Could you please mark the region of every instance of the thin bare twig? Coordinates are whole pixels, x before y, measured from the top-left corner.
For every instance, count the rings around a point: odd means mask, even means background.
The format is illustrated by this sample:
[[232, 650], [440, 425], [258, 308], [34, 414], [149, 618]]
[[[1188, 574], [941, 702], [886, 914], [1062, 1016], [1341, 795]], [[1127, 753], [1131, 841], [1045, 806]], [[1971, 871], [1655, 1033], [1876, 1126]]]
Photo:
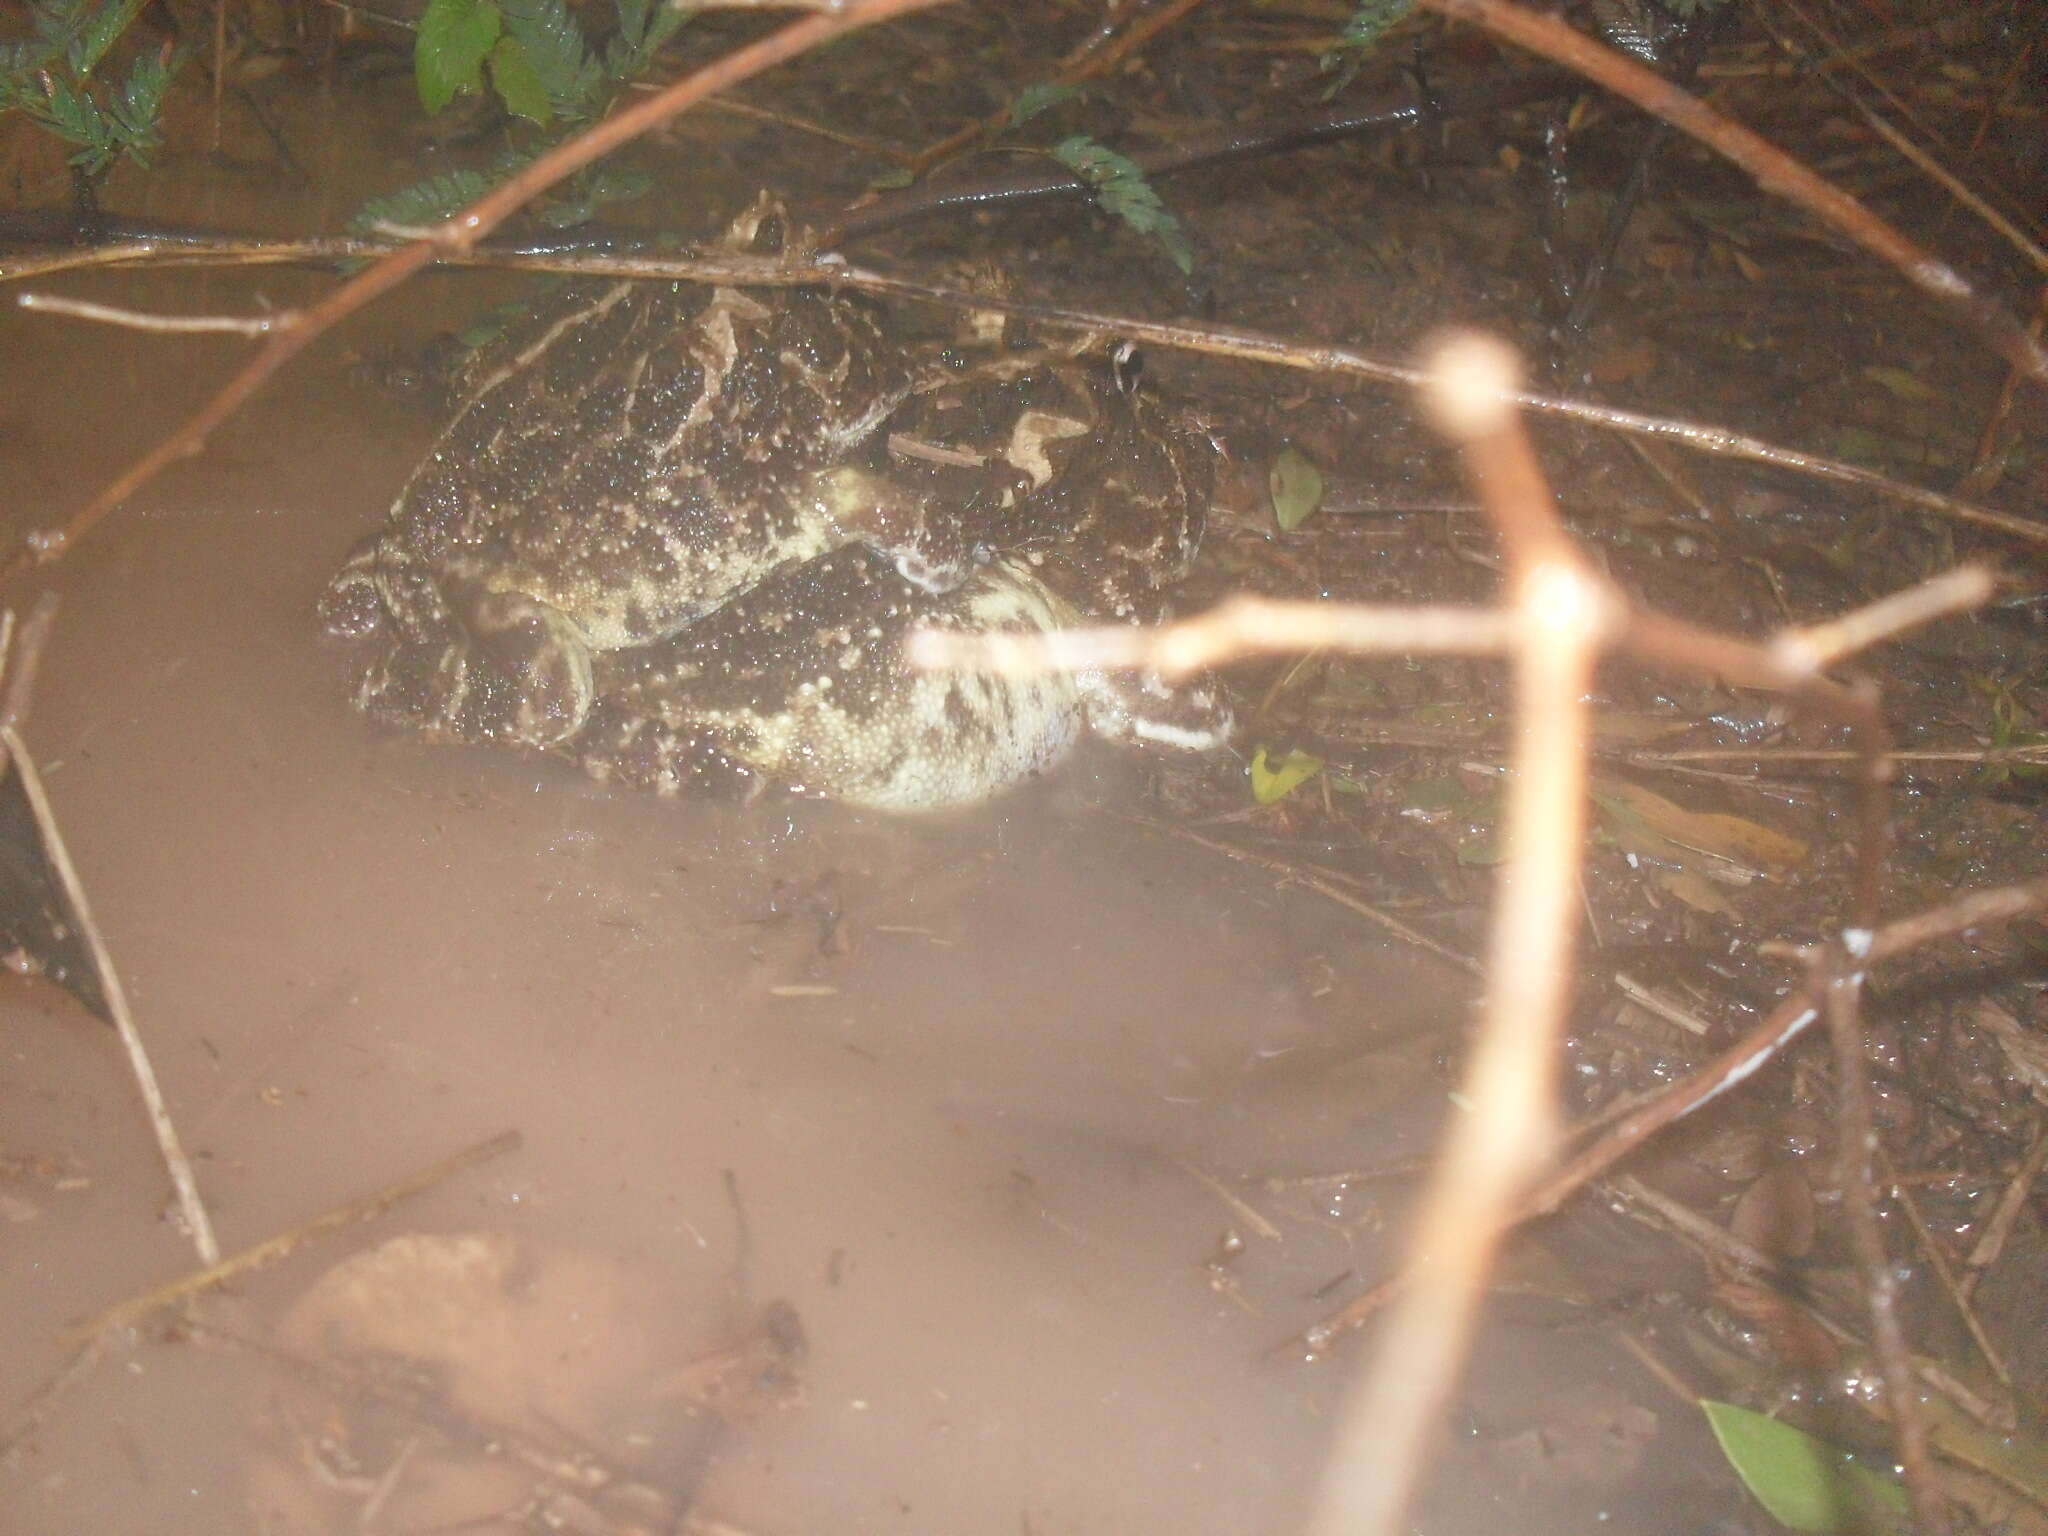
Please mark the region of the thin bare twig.
[[912, 635], [907, 649], [913, 664], [932, 669], [971, 667], [1002, 672], [1147, 667], [1172, 680], [1237, 657], [1331, 646], [1356, 653], [1389, 652], [1484, 654], [1505, 651], [1515, 638], [1511, 618], [1495, 611], [1455, 607], [1342, 605], [1240, 596], [1227, 599], [1198, 617], [1156, 629], [1111, 626], [1033, 633], [976, 635], [926, 629]]
[[1920, 628], [1937, 619], [1978, 608], [1995, 595], [1996, 579], [1988, 567], [1966, 564], [1834, 618], [1774, 636], [1771, 647], [1778, 660], [1794, 672], [1817, 673], [1847, 657], [1908, 630]]
[[1234, 845], [1175, 824], [1133, 817], [1133, 823], [1177, 838], [1239, 862], [1266, 869], [1289, 883], [1297, 884], [1365, 918], [1403, 942], [1432, 955], [1470, 976], [1482, 975], [1482, 966], [1472, 957], [1441, 942], [1375, 906], [1345, 888], [1351, 878], [1339, 871], [1295, 862]]
[[1972, 1294], [1983, 1273], [1997, 1262], [2035, 1184], [2048, 1166], [2048, 1121], [2044, 1123], [1997, 1203], [1982, 1235], [1966, 1260], [1970, 1272], [1964, 1279], [1965, 1295]]
[[2048, 273], [2048, 251], [1967, 185], [1917, 146], [1898, 129], [1862, 102], [1851, 98], [1851, 104], [1871, 128], [1887, 141], [1894, 149], [2013, 246], [2039, 272]]
[[[27, 619], [14, 631], [12, 609], [6, 612], [8, 627], [6, 639], [0, 639], [0, 673], [4, 673], [4, 687], [0, 687], [0, 731], [18, 731], [26, 717], [40, 665], [61, 599], [55, 591], [47, 591], [39, 596]], [[6, 755], [0, 752], [0, 769], [4, 769]]]
[[[1299, 342], [1246, 328], [1151, 321], [1138, 317], [975, 294], [857, 267], [826, 264], [819, 275], [871, 292], [1012, 314], [1036, 324], [1116, 336], [1136, 342], [1414, 388], [1424, 383], [1419, 369], [1344, 347]], [[1629, 411], [1582, 400], [1517, 391], [1512, 402], [1521, 409], [1681, 445], [1697, 452], [1759, 463], [1883, 495], [1947, 520], [1971, 524], [2037, 545], [2048, 545], [2048, 523], [1966, 502], [1941, 492], [1895, 480], [1854, 465], [1793, 450], [1720, 427]]]
[[17, 303], [21, 308], [97, 322], [150, 333], [167, 334], [225, 333], [259, 337], [287, 329], [299, 322], [295, 311], [281, 311], [259, 317], [208, 316], [165, 316], [54, 295], [29, 292], [18, 296]]
[[[1526, 1195], [1520, 1211], [1523, 1221], [1551, 1214], [1588, 1183], [1618, 1165], [1659, 1132], [1745, 1082], [1779, 1056], [1818, 1020], [1817, 980], [1810, 972], [1759, 1022], [1711, 1060], [1634, 1109], [1540, 1180]], [[2005, 923], [2048, 907], [2048, 879], [1972, 893], [1878, 928], [1868, 948], [1868, 964], [1880, 964], [1926, 945]], [[1339, 1334], [1362, 1325], [1399, 1292], [1398, 1276], [1373, 1288], [1289, 1343], [1310, 1355], [1322, 1354]]]
[[[1638, 749], [1628, 751], [1623, 758], [1629, 763], [1650, 766], [1693, 762], [1740, 761], [1796, 763], [1831, 763], [1859, 761], [1861, 754], [1847, 749], [1820, 748], [1738, 747], [1685, 749], [1658, 751]], [[1960, 750], [1911, 749], [1893, 750], [1885, 754], [1887, 761], [1895, 764], [1932, 763], [1988, 764], [2048, 761], [2048, 743], [2021, 747]]]
[[12, 727], [0, 727], [0, 738], [29, 802], [42, 837], [44, 852], [78, 924], [80, 937], [88, 951], [110, 1018], [121, 1041], [175, 1193], [179, 1215], [203, 1265], [217, 1263], [220, 1250], [188, 1157], [183, 1149], [154, 1068], [130, 1010], [124, 988], [65, 847], [33, 762]]
[[1698, 1036], [1705, 1036], [1709, 1031], [1709, 1026], [1694, 1014], [1678, 1006], [1625, 973], [1616, 972], [1613, 978], [1616, 987], [1633, 1005], [1680, 1029]]
[[1283, 1234], [1275, 1225], [1213, 1174], [1182, 1157], [1175, 1156], [1169, 1159], [1174, 1166], [1207, 1189], [1245, 1226], [1258, 1236], [1269, 1241], [1280, 1241]]
[[[1828, 49], [1823, 66], [1809, 71], [1855, 111], [1898, 152], [2009, 241], [2040, 269], [2048, 270], [2048, 256], [2034, 240], [1943, 167], [1873, 109], [1837, 76], [1851, 72], [1918, 133], [1948, 151], [1953, 149], [1937, 127], [1918, 115], [1848, 48], [1794, 0], [1779, 0], [1780, 5]], [[1758, 10], [1781, 51], [1806, 63], [1804, 47], [1778, 29], [1765, 7]], [[1846, 68], [1827, 67], [1838, 62]]]
[[[1044, 304], [930, 283], [821, 257], [809, 262], [716, 251], [680, 255], [671, 253], [512, 251], [474, 247], [436, 249], [436, 264], [669, 281], [680, 280], [762, 287], [821, 284], [954, 307], [1010, 313], [1040, 326], [1122, 337], [1131, 341], [1411, 387], [1421, 382], [1416, 368], [1346, 348], [1307, 343], [1244, 328], [1154, 321], [1131, 315]], [[1514, 402], [1525, 409], [1636, 437], [1670, 442], [1710, 456], [1736, 458], [1867, 491], [1949, 521], [1965, 523], [2034, 545], [2048, 545], [2048, 523], [1981, 505], [1848, 464], [1704, 423], [1623, 410], [1590, 401], [1521, 392]], [[281, 241], [234, 237], [205, 247], [186, 242], [142, 241], [87, 253], [66, 252], [0, 261], [0, 280], [81, 265], [301, 262], [392, 255], [390, 242], [348, 236]]]
[[[1327, 648], [1341, 651], [1494, 652], [1517, 642], [1512, 618], [1491, 611], [1453, 607], [1352, 605], [1236, 597], [1190, 619], [1151, 629], [1111, 626], [1037, 633], [974, 635], [922, 630], [912, 635], [907, 651], [915, 664], [933, 669], [969, 668], [1014, 674], [1098, 667], [1145, 667], [1176, 678], [1242, 655]], [[1854, 719], [1863, 715], [1844, 690], [1820, 675], [1823, 666], [1915, 625], [1981, 605], [1996, 590], [1993, 576], [1983, 567], [1963, 566], [1820, 625], [1782, 632], [1766, 646], [1757, 646], [1647, 611], [1615, 608], [1625, 620], [1622, 644], [1632, 652], [1661, 664], [1716, 673], [1735, 685], [1808, 693], [1832, 715]]]
[[1885, 1182], [1898, 1206], [1905, 1214], [1920, 1250], [1928, 1261], [1941, 1287], [1970, 1336], [1979, 1354], [2003, 1387], [2010, 1391], [2013, 1386], [2013, 1378], [2001, 1354], [1987, 1334], [1966, 1289], [1957, 1275], [1940, 1241], [1929, 1227], [1910, 1188], [1900, 1182], [1889, 1158], [1881, 1156]]

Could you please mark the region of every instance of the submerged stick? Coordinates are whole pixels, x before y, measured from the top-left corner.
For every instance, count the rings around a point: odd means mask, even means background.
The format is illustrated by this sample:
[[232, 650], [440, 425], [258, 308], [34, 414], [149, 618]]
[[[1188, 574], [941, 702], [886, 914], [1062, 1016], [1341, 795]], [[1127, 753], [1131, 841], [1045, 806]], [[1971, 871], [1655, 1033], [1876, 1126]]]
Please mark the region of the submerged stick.
[[74, 1325], [67, 1336], [75, 1341], [95, 1337], [114, 1329], [132, 1326], [159, 1310], [280, 1260], [305, 1244], [353, 1224], [377, 1217], [402, 1201], [439, 1184], [463, 1170], [517, 1149], [523, 1142], [518, 1130], [507, 1130], [369, 1194], [326, 1211], [301, 1226], [279, 1234], [150, 1291], [118, 1303]]
[[79, 925], [79, 935], [88, 950], [112, 1022], [120, 1038], [176, 1195], [179, 1213], [203, 1264], [211, 1265], [219, 1262], [219, 1247], [192, 1170], [173, 1123], [156, 1074], [134, 1020], [119, 977], [57, 827], [33, 762], [12, 726], [0, 725], [0, 738], [30, 804], [49, 864]]

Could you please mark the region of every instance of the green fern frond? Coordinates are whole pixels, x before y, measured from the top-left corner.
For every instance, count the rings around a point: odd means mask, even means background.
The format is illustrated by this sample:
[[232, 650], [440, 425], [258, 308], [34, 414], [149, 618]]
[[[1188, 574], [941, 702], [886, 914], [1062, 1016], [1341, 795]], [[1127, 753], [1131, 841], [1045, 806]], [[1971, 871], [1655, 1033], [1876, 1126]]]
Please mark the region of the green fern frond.
[[535, 76], [555, 114], [572, 122], [590, 116], [596, 108], [605, 82], [604, 68], [591, 53], [580, 26], [563, 0], [499, 0], [506, 31], [520, 43]]
[[1056, 158], [1093, 187], [1099, 205], [1140, 233], [1153, 236], [1184, 275], [1192, 271], [1193, 251], [1178, 220], [1165, 206], [1136, 163], [1083, 134], [1065, 139], [1051, 151]]
[[1343, 30], [1343, 41], [1346, 48], [1359, 49], [1368, 48], [1411, 12], [1413, 0], [1358, 0]]
[[120, 91], [109, 102], [106, 110], [118, 128], [125, 149], [141, 164], [147, 164], [146, 155], [158, 143], [159, 119], [162, 103], [175, 70], [174, 64], [160, 53], [147, 53], [138, 58]]
[[618, 81], [635, 77], [645, 70], [655, 54], [689, 18], [691, 13], [682, 6], [657, 0], [616, 0], [618, 31], [606, 46], [603, 68], [609, 78]]
[[365, 203], [349, 221], [350, 232], [363, 235], [383, 226], [416, 228], [443, 220], [486, 193], [493, 183], [480, 172], [464, 169], [435, 175]]

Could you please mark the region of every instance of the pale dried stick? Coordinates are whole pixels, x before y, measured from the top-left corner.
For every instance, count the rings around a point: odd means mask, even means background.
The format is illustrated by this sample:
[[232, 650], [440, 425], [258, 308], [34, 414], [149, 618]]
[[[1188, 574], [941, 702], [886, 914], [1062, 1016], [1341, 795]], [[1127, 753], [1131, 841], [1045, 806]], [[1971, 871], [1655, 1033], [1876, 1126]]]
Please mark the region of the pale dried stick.
[[1585, 697], [1595, 657], [1619, 621], [1618, 599], [1576, 552], [1558, 524], [1530, 446], [1503, 395], [1514, 387], [1515, 362], [1500, 343], [1461, 336], [1437, 351], [1431, 405], [1439, 427], [1464, 444], [1471, 472], [1512, 562], [1508, 602], [1518, 641], [1515, 669], [1517, 740], [1503, 826], [1506, 851], [1491, 933], [1480, 1035], [1465, 1077], [1466, 1111], [1455, 1116], [1408, 1247], [1407, 1286], [1367, 1375], [1344, 1409], [1311, 1531], [1318, 1536], [1384, 1536], [1399, 1524], [1445, 1400], [1462, 1365], [1493, 1259], [1532, 1169], [1548, 1162], [1556, 1134], [1555, 1071], [1570, 976], [1589, 734]]
[[296, 311], [281, 311], [258, 317], [160, 315], [54, 295], [29, 292], [18, 295], [17, 302], [21, 308], [159, 334], [225, 333], [256, 337], [287, 329], [299, 321]]
[[[1170, 678], [1252, 654], [1322, 648], [1355, 653], [1425, 650], [1458, 652], [1461, 634], [1474, 654], [1502, 650], [1516, 641], [1514, 619], [1484, 610], [1280, 601], [1238, 597], [1192, 618], [1157, 627], [1105, 626], [1037, 633], [975, 635], [927, 630], [914, 631], [906, 646], [915, 665], [938, 669], [963, 667], [1014, 675], [1094, 667], [1148, 668]], [[1967, 564], [1821, 624], [1785, 631], [1762, 647], [1642, 610], [1616, 609], [1622, 643], [1641, 657], [1678, 668], [1712, 673], [1735, 685], [1780, 691], [1817, 690], [1843, 708], [1842, 691], [1821, 676], [1823, 666], [1902, 630], [1977, 607], [1996, 590], [1989, 568]], [[1250, 629], [1250, 619], [1277, 615], [1289, 638], [1283, 646]], [[1769, 757], [1773, 749], [1747, 748], [1653, 755], [1660, 758], [1723, 755]], [[1861, 761], [1863, 753], [1835, 749], [1783, 755]], [[1892, 753], [1882, 754], [1889, 760], [1957, 754]], [[1412, 632], [1402, 630], [1403, 615], [1422, 615]], [[1960, 754], [1974, 762], [1984, 753]]]
[[1834, 618], [1780, 633], [1769, 644], [1776, 660], [1790, 671], [1817, 674], [1845, 658], [1908, 630], [1920, 628], [1934, 620], [1979, 607], [1994, 595], [1997, 581], [1991, 569], [1979, 564], [1965, 564]]
[[1147, 667], [1173, 680], [1237, 657], [1331, 646], [1350, 652], [1489, 654], [1505, 650], [1516, 633], [1511, 617], [1494, 611], [1454, 607], [1344, 605], [1240, 596], [1227, 599], [1198, 617], [1158, 629], [1112, 626], [1033, 633], [977, 635], [924, 629], [911, 636], [907, 651], [914, 665], [934, 669], [969, 667], [1000, 672]]
[[2048, 1122], [2044, 1124], [2001, 1196], [1980, 1239], [1966, 1259], [1970, 1272], [1964, 1279], [1965, 1295], [1972, 1294], [1980, 1278], [1997, 1261], [2037, 1182], [2048, 1165]]

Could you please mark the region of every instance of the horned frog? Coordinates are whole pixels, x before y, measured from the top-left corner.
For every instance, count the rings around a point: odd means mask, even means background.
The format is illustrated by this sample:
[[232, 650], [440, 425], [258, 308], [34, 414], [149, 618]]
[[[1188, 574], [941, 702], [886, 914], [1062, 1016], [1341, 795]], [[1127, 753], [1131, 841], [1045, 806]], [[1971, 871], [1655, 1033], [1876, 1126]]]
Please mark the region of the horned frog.
[[[866, 300], [811, 287], [752, 294], [718, 286], [619, 283], [568, 289], [466, 366], [456, 414], [406, 482], [385, 525], [351, 555], [322, 598], [328, 628], [371, 643], [356, 701], [367, 713], [440, 736], [562, 751], [596, 774], [673, 788], [722, 767], [865, 803], [910, 808], [977, 800], [1053, 760], [1087, 729], [1210, 745], [1228, 725], [1220, 706], [1092, 679], [927, 681], [908, 674], [899, 647], [907, 628], [1027, 629], [1158, 615], [1163, 590], [1187, 570], [1206, 517], [1213, 454], [1105, 359], [994, 347], [906, 347], [891, 340]], [[773, 211], [763, 203], [733, 226], [734, 246], [774, 244]], [[1148, 726], [1150, 703], [1193, 725]]]

